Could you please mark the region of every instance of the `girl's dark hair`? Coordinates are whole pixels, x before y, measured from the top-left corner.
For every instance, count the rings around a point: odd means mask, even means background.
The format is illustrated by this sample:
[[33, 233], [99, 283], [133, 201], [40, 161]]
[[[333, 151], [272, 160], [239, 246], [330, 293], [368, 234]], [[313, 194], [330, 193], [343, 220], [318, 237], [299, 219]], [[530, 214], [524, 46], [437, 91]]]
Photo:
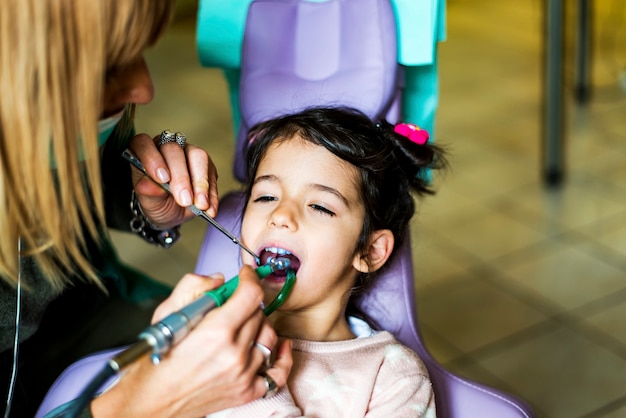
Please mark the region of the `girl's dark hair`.
[[415, 204], [411, 191], [420, 196], [434, 193], [429, 184], [430, 170], [444, 167], [446, 163], [441, 149], [429, 143], [420, 145], [394, 132], [394, 126], [384, 120], [376, 122], [356, 109], [341, 107], [315, 107], [260, 123], [251, 129], [248, 135], [249, 147], [247, 151], [247, 179], [246, 194], [249, 199], [257, 169], [271, 143], [291, 139], [295, 134], [314, 144], [322, 146], [335, 155], [356, 167], [360, 174], [360, 193], [365, 209], [365, 218], [356, 250], [365, 255], [370, 234], [375, 230], [388, 229], [392, 231], [396, 242], [394, 249], [399, 248], [405, 237], [409, 221], [415, 212]]

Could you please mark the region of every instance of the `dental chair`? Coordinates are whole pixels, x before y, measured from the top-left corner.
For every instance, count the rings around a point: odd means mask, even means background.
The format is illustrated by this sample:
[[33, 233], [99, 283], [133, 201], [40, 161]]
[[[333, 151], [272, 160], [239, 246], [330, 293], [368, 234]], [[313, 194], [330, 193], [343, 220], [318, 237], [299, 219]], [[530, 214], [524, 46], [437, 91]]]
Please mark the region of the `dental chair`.
[[[249, 6], [243, 39], [239, 91], [239, 123], [234, 160], [234, 176], [241, 181], [245, 179], [244, 155], [247, 142], [245, 136], [251, 126], [266, 119], [315, 105], [342, 105], [356, 107], [374, 119], [384, 118], [393, 123], [398, 122], [402, 114], [403, 68], [397, 64], [397, 44], [394, 12], [389, 0], [253, 0]], [[394, 258], [378, 276], [372, 288], [351, 300], [352, 304], [403, 343], [418, 353], [428, 368], [434, 387], [438, 418], [530, 418], [535, 416], [528, 404], [514, 396], [453, 374], [439, 365], [424, 346], [417, 324], [413, 270], [409, 233], [407, 239]], [[207, 274], [219, 271], [229, 278], [237, 274], [239, 250], [217, 231], [208, 228], [196, 266], [196, 273]], [[236, 236], [239, 232], [243, 193], [234, 192], [222, 198], [218, 219]]]
[[[399, 120], [403, 79], [403, 74], [396, 61], [396, 42], [393, 12], [388, 0], [253, 0], [248, 11], [241, 58], [240, 97], [241, 125], [238, 134], [234, 159], [234, 175], [240, 180], [245, 179], [244, 158], [246, 131], [257, 122], [312, 105], [337, 104], [357, 107], [373, 118], [384, 118], [393, 123]], [[413, 270], [409, 233], [407, 239], [394, 257], [378, 275], [371, 287], [352, 299], [350, 303], [373, 320], [380, 328], [390, 331], [403, 343], [417, 352], [428, 368], [435, 393], [438, 418], [531, 418], [535, 416], [528, 404], [514, 396], [453, 374], [438, 364], [425, 347], [420, 334], [416, 314]], [[35, 417], [41, 417], [53, 409], [77, 397], [90, 380], [119, 349], [94, 354], [73, 364], [53, 384]], [[201, 248], [195, 271], [201, 274], [221, 272], [228, 278], [237, 274], [240, 266], [240, 249], [213, 227], [209, 227]], [[240, 235], [241, 210], [244, 197], [241, 192], [232, 192], [221, 198], [217, 220], [236, 236]]]

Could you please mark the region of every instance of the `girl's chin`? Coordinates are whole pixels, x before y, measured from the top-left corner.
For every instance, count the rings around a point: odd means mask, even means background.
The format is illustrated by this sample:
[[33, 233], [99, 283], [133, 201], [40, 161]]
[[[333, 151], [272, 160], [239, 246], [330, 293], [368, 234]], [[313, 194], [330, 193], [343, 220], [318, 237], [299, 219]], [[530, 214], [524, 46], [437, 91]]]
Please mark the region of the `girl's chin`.
[[264, 303], [266, 304], [276, 298], [282, 289], [284, 282], [277, 282], [267, 281], [264, 279], [262, 286], [265, 295], [264, 299]]

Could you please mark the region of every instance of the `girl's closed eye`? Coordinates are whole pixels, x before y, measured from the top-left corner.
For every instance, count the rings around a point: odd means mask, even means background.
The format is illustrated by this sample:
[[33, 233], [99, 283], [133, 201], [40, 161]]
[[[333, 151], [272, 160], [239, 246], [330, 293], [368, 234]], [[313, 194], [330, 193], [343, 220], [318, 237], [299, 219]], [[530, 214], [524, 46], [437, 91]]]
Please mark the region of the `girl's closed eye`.
[[270, 195], [261, 195], [253, 200], [253, 202], [257, 203], [270, 202], [275, 201], [278, 199], [274, 196]]
[[327, 208], [322, 205], [318, 204], [311, 204], [310, 207], [314, 210], [322, 214], [327, 215], [332, 217], [336, 216], [336, 213]]

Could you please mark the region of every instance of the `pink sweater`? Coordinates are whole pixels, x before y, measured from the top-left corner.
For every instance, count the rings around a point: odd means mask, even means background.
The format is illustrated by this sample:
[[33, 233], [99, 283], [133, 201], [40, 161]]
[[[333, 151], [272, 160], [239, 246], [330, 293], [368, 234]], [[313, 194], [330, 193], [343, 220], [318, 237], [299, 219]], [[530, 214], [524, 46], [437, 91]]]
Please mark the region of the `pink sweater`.
[[389, 332], [379, 332], [370, 336], [335, 342], [316, 342], [300, 340], [293, 340], [294, 365], [288, 380], [288, 385], [271, 398], [259, 400], [210, 415], [210, 417], [306, 417], [310, 418], [327, 417], [420, 417], [435, 418], [435, 408], [433, 390], [424, 364], [412, 350], [402, 345]]

